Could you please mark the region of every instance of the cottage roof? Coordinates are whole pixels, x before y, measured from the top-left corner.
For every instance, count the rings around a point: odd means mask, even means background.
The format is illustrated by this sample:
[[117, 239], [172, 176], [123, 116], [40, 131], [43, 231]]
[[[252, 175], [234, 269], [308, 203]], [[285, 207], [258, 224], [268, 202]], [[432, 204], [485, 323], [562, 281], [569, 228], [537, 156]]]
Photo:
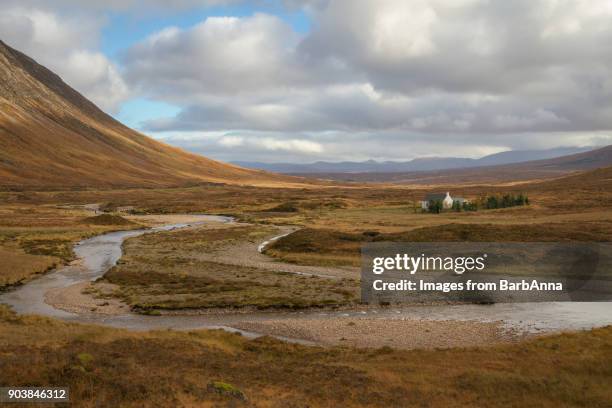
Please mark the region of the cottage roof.
[[446, 197], [447, 193], [430, 193], [425, 196], [425, 201], [431, 201], [444, 200]]

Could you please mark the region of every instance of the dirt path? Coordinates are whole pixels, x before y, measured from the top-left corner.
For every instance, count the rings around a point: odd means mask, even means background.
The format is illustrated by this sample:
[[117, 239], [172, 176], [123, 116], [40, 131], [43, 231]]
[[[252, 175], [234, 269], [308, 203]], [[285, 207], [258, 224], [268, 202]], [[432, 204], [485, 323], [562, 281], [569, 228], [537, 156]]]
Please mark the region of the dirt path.
[[[343, 278], [358, 279], [360, 275], [360, 268], [348, 267], [332, 267], [310, 266], [291, 264], [280, 261], [259, 252], [259, 247], [262, 243], [271, 239], [279, 235], [283, 235], [297, 230], [297, 227], [285, 226], [277, 226], [277, 232], [266, 237], [259, 242], [238, 242], [230, 246], [224, 246], [222, 252], [201, 253], [196, 259], [207, 261], [231, 265], [251, 267], [273, 271], [306, 275], [312, 275], [326, 278], [339, 279]], [[233, 224], [237, 226], [251, 225], [249, 224]]]

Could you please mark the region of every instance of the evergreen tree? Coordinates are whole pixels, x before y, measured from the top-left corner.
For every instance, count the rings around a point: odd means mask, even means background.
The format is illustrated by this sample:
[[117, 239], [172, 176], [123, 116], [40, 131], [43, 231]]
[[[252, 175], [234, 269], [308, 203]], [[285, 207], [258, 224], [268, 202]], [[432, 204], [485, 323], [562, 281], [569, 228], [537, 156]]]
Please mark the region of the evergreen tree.
[[529, 200], [527, 196], [522, 193], [517, 195], [508, 193], [510, 194], [499, 195], [497, 196], [493, 195], [484, 197], [479, 200], [481, 207], [488, 209], [506, 208], [508, 207], [529, 205]]
[[429, 212], [433, 213], [438, 214], [442, 211], [443, 207], [442, 201], [440, 200], [431, 200], [429, 203], [428, 210], [429, 208]]
[[503, 208], [510, 207], [514, 205], [514, 199], [512, 195], [508, 194], [507, 194], [503, 196], [501, 202], [501, 208]]
[[489, 196], [486, 200], [486, 208], [489, 209], [495, 209], [499, 208], [499, 201], [497, 197], [495, 196]]

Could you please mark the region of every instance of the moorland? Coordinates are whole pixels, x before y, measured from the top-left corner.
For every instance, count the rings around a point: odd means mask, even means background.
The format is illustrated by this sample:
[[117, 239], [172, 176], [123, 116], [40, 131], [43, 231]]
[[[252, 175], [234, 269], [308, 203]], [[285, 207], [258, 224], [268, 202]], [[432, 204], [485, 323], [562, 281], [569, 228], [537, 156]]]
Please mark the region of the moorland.
[[[181, 214], [220, 214], [234, 216], [236, 223], [198, 225], [128, 238], [124, 243], [124, 257], [100, 278], [67, 298], [90, 300], [85, 315], [96, 315], [117, 302], [126, 307], [116, 313], [133, 318], [157, 319], [159, 314], [208, 313], [263, 312], [309, 313], [357, 306], [359, 247], [370, 241], [609, 241], [612, 234], [612, 168], [599, 160], [610, 148], [578, 158], [585, 166], [548, 170], [545, 163], [522, 180], [516, 168], [488, 169], [484, 180], [459, 171], [460, 180], [429, 174], [418, 183], [407, 183], [404, 176], [392, 183], [334, 182], [277, 175], [224, 164], [160, 143], [122, 125], [32, 59], [0, 42], [0, 285], [0, 291], [11, 291], [69, 263], [75, 268], [85, 268], [75, 254], [74, 245], [85, 238], [113, 231], [145, 228], [174, 221]], [[509, 333], [498, 323], [449, 322], [408, 319], [371, 320], [351, 317], [319, 321], [314, 331], [327, 330], [333, 341], [307, 346], [264, 336], [254, 338], [217, 330], [131, 331], [16, 313], [0, 305], [0, 386], [70, 386], [74, 406], [376, 406], [430, 405], [435, 406], [610, 406], [612, 335], [610, 327], [533, 338]], [[489, 195], [526, 194], [530, 201], [528, 206], [470, 211], [420, 212], [417, 203], [429, 192], [447, 192], [473, 200]], [[263, 255], [257, 250], [263, 241], [285, 234], [264, 248]], [[403, 339], [402, 348], [392, 342], [395, 335]], [[302, 319], [292, 332], [310, 322]]]

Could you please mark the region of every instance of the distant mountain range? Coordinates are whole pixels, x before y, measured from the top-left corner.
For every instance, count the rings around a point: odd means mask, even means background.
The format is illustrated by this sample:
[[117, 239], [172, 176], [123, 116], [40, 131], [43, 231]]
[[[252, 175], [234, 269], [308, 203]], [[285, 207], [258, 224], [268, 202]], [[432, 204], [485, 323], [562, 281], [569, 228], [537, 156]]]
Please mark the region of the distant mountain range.
[[[347, 182], [380, 182], [402, 184], [445, 184], [449, 185], [461, 183], [478, 184], [500, 183], [498, 182], [511, 183], [530, 180], [541, 180], [565, 176], [570, 173], [605, 168], [609, 170], [612, 165], [612, 145], [584, 152], [547, 159], [535, 160], [524, 162], [438, 170], [430, 171], [394, 172], [331, 173], [316, 173], [304, 174], [304, 176]], [[583, 177], [590, 177], [585, 173]]]
[[231, 162], [242, 167], [264, 170], [279, 173], [304, 175], [309, 174], [344, 173], [402, 173], [407, 172], [430, 171], [511, 164], [530, 161], [550, 159], [590, 151], [595, 147], [562, 147], [543, 150], [528, 150], [506, 151], [485, 156], [478, 159], [451, 157], [440, 157], [418, 158], [408, 161], [386, 161], [380, 162], [372, 160], [360, 162], [345, 161], [341, 162], [332, 162], [322, 161], [306, 164], [282, 163], [270, 163], [239, 161]]

